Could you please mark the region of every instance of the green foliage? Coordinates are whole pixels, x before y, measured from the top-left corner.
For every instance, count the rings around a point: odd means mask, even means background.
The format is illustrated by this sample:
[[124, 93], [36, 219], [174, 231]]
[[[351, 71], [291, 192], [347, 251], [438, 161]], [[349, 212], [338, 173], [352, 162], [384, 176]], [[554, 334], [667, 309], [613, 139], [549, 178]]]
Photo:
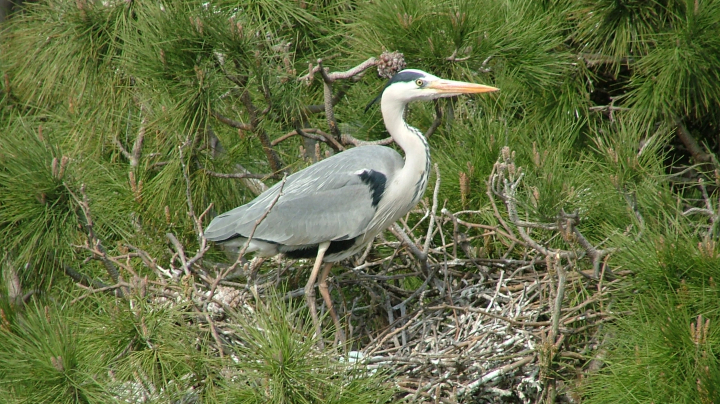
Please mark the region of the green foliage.
[[650, 50], [654, 34], [673, 23], [677, 20], [677, 12], [681, 12], [684, 8], [683, 2], [667, 1], [621, 1], [609, 0], [605, 1], [578, 1], [571, 14], [577, 25], [574, 34], [574, 40], [583, 52], [594, 53], [596, 58], [609, 58], [608, 62], [615, 75], [619, 73], [621, 66], [629, 64], [627, 59], [641, 57], [647, 54]]
[[638, 241], [629, 243], [617, 259], [622, 266], [636, 268], [639, 277], [633, 298], [619, 304], [623, 308], [633, 309], [633, 314], [622, 319], [609, 331], [613, 338], [609, 367], [587, 383], [585, 394], [589, 403], [631, 402], [638, 403], [666, 402], [683, 403], [712, 403], [720, 393], [720, 364], [717, 356], [720, 349], [720, 336], [717, 325], [720, 318], [717, 302], [720, 297], [720, 290], [713, 280], [720, 276], [720, 253], [714, 242], [698, 242], [695, 237], [683, 234]]
[[0, 390], [3, 402], [12, 403], [68, 403], [113, 402], [97, 376], [103, 373], [102, 362], [97, 360], [93, 352], [85, 349], [85, 335], [80, 327], [65, 316], [60, 316], [57, 308], [36, 303], [28, 306], [26, 312], [15, 316], [12, 322], [4, 322], [0, 328], [0, 361], [4, 364], [0, 370]]
[[[21, 272], [24, 288], [60, 301], [80, 296], [62, 272], [68, 268], [107, 282], [103, 267], [96, 261], [88, 262], [86, 219], [78, 203], [87, 195], [97, 238], [112, 257], [142, 247], [165, 268], [175, 262], [164, 235], [173, 232], [191, 252], [197, 248], [197, 236], [189, 214], [188, 193], [197, 216], [212, 203], [208, 217], [249, 201], [254, 195], [242, 181], [215, 177], [210, 173], [263, 172], [267, 184], [310, 163], [313, 145], [297, 136], [272, 146], [279, 162], [269, 161], [267, 143], [303, 125], [328, 131], [325, 115], [307, 113], [307, 106], [323, 104], [323, 83], [298, 80], [319, 57], [331, 71], [344, 70], [385, 50], [403, 52], [407, 65], [445, 77], [496, 85], [502, 92], [482, 97], [461, 97], [411, 107], [407, 121], [423, 130], [432, 124], [436, 109], [443, 112], [443, 121], [429, 140], [442, 180], [440, 199], [450, 211], [471, 210], [489, 225], [500, 223], [486, 194], [486, 181], [503, 146], [510, 146], [525, 174], [517, 203], [523, 220], [553, 223], [561, 210], [579, 212], [581, 230], [594, 245], [619, 249], [607, 261], [611, 268], [633, 272], [618, 300], [625, 314], [611, 327], [608, 366], [583, 386], [587, 402], [711, 402], [718, 394], [718, 275], [717, 219], [696, 209], [717, 210], [717, 130], [720, 113], [720, 3], [716, 0], [678, 1], [378, 0], [106, 2], [82, 1], [68, 2], [30, 2], [2, 27], [0, 50], [0, 256], [4, 266]], [[0, 391], [7, 402], [105, 402], [144, 383], [158, 388], [147, 400], [165, 402], [193, 395], [206, 402], [384, 402], [390, 393], [381, 383], [384, 376], [346, 367], [314, 349], [307, 319], [297, 317], [298, 308], [272, 300], [234, 318], [239, 324], [231, 363], [217, 356], [214, 339], [187, 306], [164, 306], [161, 299], [130, 297], [125, 300], [101, 297], [54, 305], [29, 304], [24, 311], [4, 302], [0, 336]], [[363, 140], [387, 137], [377, 109], [361, 112], [384, 85], [368, 71], [363, 78], [334, 83], [341, 95], [334, 113], [342, 131]], [[492, 259], [501, 243], [495, 235], [473, 239], [474, 248]], [[675, 134], [679, 123], [685, 124], [705, 158]], [[136, 255], [125, 259], [141, 275], [156, 276]], [[417, 288], [418, 277], [397, 284], [408, 290]], [[547, 244], [565, 247], [570, 241], [554, 236]], [[678, 171], [693, 178], [691, 183], [680, 183]], [[690, 162], [706, 164], [692, 169], [677, 166]], [[485, 229], [469, 229], [467, 236], [479, 236]], [[538, 240], [551, 232], [532, 229]], [[579, 259], [574, 265], [587, 269], [588, 260]], [[698, 189], [699, 172], [709, 172]], [[590, 293], [580, 289], [569, 300]], [[709, 319], [708, 333], [697, 333]]]
[[12, 20], [13, 28], [4, 31], [3, 54], [5, 68], [11, 79], [13, 92], [21, 94], [33, 103], [56, 106], [61, 103], [78, 103], [89, 99], [93, 102], [112, 95], [111, 87], [100, 83], [117, 83], [123, 77], [113, 77], [112, 72], [117, 54], [121, 51], [121, 36], [124, 30], [129, 29], [130, 18], [128, 2], [114, 7], [102, 7], [93, 2], [79, 1], [74, 2], [42, 3], [29, 3], [27, 12], [20, 13]]
[[298, 316], [299, 308], [283, 302], [280, 297], [272, 297], [265, 303], [259, 303], [251, 315], [241, 315], [237, 316], [236, 337], [241, 342], [234, 347], [234, 353], [238, 358], [233, 367], [240, 376], [228, 383], [228, 401], [250, 403], [384, 403], [388, 401], [392, 391], [383, 385], [384, 374], [369, 370], [362, 365], [342, 363], [330, 358], [331, 352], [316, 352], [316, 339], [311, 337], [314, 333], [309, 316]]
[[671, 29], [653, 34], [651, 42], [656, 45], [636, 65], [636, 71], [630, 81], [630, 91], [628, 95], [628, 104], [636, 108], [639, 115], [655, 118], [659, 113], [673, 118], [687, 116], [694, 120], [708, 120], [717, 126], [720, 103], [716, 97], [720, 90], [720, 74], [716, 68], [720, 63], [720, 39], [716, 33], [720, 24], [720, 2], [715, 1], [699, 2], [678, 16]]
[[318, 352], [309, 317], [297, 315], [299, 308], [276, 297], [260, 303], [253, 311], [235, 315], [234, 345], [230, 356], [220, 359], [211, 350], [212, 339], [208, 332], [199, 332], [188, 313], [167, 304], [152, 303], [138, 296], [122, 301], [103, 296], [92, 296], [79, 303], [46, 304], [32, 303], [22, 312], [17, 312], [10, 305], [2, 304], [0, 358], [3, 364], [0, 374], [0, 402], [95, 403], [147, 400], [160, 403], [175, 400], [202, 400], [209, 403], [227, 402], [288, 403], [385, 403], [393, 392], [384, 385], [386, 376], [359, 365], [338, 361], [334, 348]]
[[72, 196], [73, 190], [77, 192], [76, 168], [72, 161], [50, 140], [41, 139], [28, 127], [31, 123], [21, 121], [0, 138], [0, 222], [0, 238], [7, 241], [3, 246], [20, 268], [27, 266], [26, 276], [37, 274], [49, 274], [63, 262], [70, 260], [73, 255], [71, 244], [78, 242], [79, 236], [75, 211], [78, 207]]
[[101, 300], [94, 302], [97, 306], [93, 315], [89, 316], [83, 323], [88, 330], [96, 330], [88, 339], [88, 347], [101, 352], [110, 366], [116, 370], [114, 375], [118, 381], [135, 381], [137, 371], [142, 375], [142, 380], [159, 388], [166, 389], [173, 386], [175, 390], [183, 391], [208, 377], [209, 365], [213, 364], [211, 357], [207, 352], [207, 335], [200, 337], [187, 332], [187, 328], [193, 329], [181, 308], [173, 308], [140, 300], [130, 301], [128, 305], [109, 304]]
[[[553, 13], [543, 13], [530, 2], [520, 1], [503, 2], [449, 1], [439, 2], [423, 1], [391, 0], [364, 4], [360, 10], [370, 16], [354, 26], [356, 45], [366, 49], [369, 45], [378, 54], [382, 49], [401, 50], [410, 64], [415, 67], [429, 70], [441, 75], [489, 82], [501, 88], [503, 95], [500, 99], [482, 97], [475, 101], [482, 104], [498, 103], [497, 107], [509, 116], [543, 111], [531, 119], [541, 119], [551, 111], [551, 116], [575, 111], [585, 92], [584, 83], [574, 83], [573, 78], [580, 72], [572, 65], [573, 57], [564, 43], [564, 23], [562, 17]], [[548, 97], [553, 98], [555, 102], [547, 102]], [[567, 102], [568, 98], [576, 102]]]

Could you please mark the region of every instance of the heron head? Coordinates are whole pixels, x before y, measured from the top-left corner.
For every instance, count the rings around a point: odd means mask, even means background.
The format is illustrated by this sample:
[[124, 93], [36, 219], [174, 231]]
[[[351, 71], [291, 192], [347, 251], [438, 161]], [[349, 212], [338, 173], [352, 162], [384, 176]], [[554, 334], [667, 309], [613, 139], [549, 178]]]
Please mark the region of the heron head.
[[413, 101], [428, 100], [465, 94], [492, 92], [500, 90], [497, 88], [479, 84], [450, 80], [443, 79], [423, 71], [414, 69], [405, 69], [394, 75], [388, 82], [383, 91], [366, 109], [379, 100], [390, 100], [408, 103]]

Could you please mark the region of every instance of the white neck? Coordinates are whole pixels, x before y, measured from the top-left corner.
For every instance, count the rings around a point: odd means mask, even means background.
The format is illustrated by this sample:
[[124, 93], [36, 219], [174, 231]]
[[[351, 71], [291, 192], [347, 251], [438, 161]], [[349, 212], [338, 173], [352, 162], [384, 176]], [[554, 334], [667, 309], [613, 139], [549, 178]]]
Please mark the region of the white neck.
[[402, 171], [404, 175], [416, 178], [422, 173], [427, 174], [429, 163], [429, 148], [426, 140], [419, 130], [408, 125], [403, 118], [406, 106], [405, 102], [393, 101], [383, 99], [381, 106], [382, 113], [385, 125], [393, 140], [402, 148], [405, 153], [405, 164]]

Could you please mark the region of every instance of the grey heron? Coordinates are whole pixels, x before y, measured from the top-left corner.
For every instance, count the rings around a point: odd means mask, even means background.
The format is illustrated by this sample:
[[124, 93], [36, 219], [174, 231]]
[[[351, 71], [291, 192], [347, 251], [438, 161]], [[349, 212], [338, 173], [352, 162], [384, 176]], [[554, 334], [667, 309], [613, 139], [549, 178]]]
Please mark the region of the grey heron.
[[[406, 69], [396, 74], [390, 79], [379, 97], [382, 114], [387, 131], [405, 154], [404, 158], [392, 148], [377, 145], [356, 147], [329, 157], [289, 176], [283, 185], [277, 184], [246, 204], [215, 217], [205, 230], [205, 238], [232, 248], [242, 247], [255, 228], [246, 252], [256, 251], [261, 256], [271, 256], [281, 253], [290, 258], [315, 258], [314, 266], [304, 290], [318, 339], [320, 337], [320, 324], [317, 316], [314, 287], [318, 275], [318, 287], [338, 332], [342, 335], [340, 324], [332, 304], [326, 281], [333, 263], [359, 252], [381, 232], [407, 213], [419, 202], [427, 186], [430, 169], [430, 150], [426, 139], [419, 130], [407, 124], [403, 117], [407, 104], [414, 101], [428, 100], [465, 94], [498, 91], [495, 87], [458, 81], [446, 80], [420, 70]], [[266, 214], [260, 224], [255, 222]], [[325, 265], [321, 273], [320, 268], [324, 261]]]

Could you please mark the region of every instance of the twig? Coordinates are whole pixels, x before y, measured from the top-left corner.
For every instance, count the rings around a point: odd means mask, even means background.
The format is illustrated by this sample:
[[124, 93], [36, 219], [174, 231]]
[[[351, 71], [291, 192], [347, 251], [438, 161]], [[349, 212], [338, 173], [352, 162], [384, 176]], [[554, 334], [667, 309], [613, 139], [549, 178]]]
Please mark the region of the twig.
[[676, 121], [676, 132], [679, 138], [688, 150], [696, 163], [709, 163], [713, 162], [712, 156], [704, 151], [703, 150], [684, 124], [681, 119], [677, 118]]
[[230, 273], [235, 270], [240, 263], [251, 242], [257, 228], [264, 219], [265, 219], [277, 202], [282, 194], [285, 183], [288, 176], [284, 176], [281, 182], [277, 193], [272, 201], [261, 217], [256, 220], [254, 225], [243, 246], [239, 252], [236, 261], [230, 266], [221, 272], [212, 282], [210, 288], [209, 298], [212, 299], [218, 284]]
[[231, 179], [262, 179], [269, 178], [273, 176], [272, 174], [257, 174], [248, 172], [234, 173], [218, 173], [210, 170], [206, 168], [202, 168], [202, 171], [208, 175], [213, 177]]
[[[376, 348], [376, 349], [382, 347], [385, 342], [403, 331], [409, 327], [416, 320], [423, 314], [422, 309], [416, 313], [414, 317], [407, 321], [406, 321], [404, 325], [395, 329], [387, 334], [380, 340], [372, 343]], [[373, 350], [367, 353], [372, 355]], [[392, 329], [391, 327], [387, 329]]]
[[458, 391], [458, 395], [462, 396], [468, 393], [472, 393], [474, 391], [479, 387], [484, 384], [501, 376], [525, 365], [533, 361], [536, 358], [533, 356], [529, 356], [520, 360], [487, 373], [479, 379], [463, 388]]
[[[603, 257], [616, 251], [614, 248], [598, 249], [587, 240], [577, 227], [579, 220], [577, 214], [568, 214], [563, 211], [559, 214], [557, 224], [536, 223], [523, 221], [519, 218], [516, 194], [524, 174], [521, 168], [514, 165], [514, 154], [508, 147], [504, 147], [501, 152], [501, 157], [494, 167], [488, 182], [488, 194], [495, 210], [496, 216], [511, 235], [512, 232], [503, 220], [494, 202], [494, 195], [499, 197], [505, 204], [509, 220], [515, 227], [525, 245], [530, 247], [545, 256], [556, 256], [567, 259], [573, 259], [582, 256], [582, 252], [565, 250], [545, 247], [532, 238], [525, 229], [534, 227], [549, 230], [559, 230], [568, 242], [577, 241], [584, 250], [585, 254], [590, 257], [593, 265], [595, 280], [600, 274], [600, 267]], [[609, 278], [614, 277], [610, 269], [603, 271]], [[569, 239], [569, 235], [573, 236], [574, 240]]]
[[342, 151], [346, 148], [341, 144], [331, 135], [319, 129], [313, 128], [298, 128], [272, 141], [271, 143], [274, 147], [281, 142], [293, 136], [299, 135], [313, 140], [325, 142], [336, 151]]
[[[113, 262], [108, 259], [107, 252], [101, 242], [94, 233], [94, 226], [89, 204], [89, 199], [85, 190], [86, 188], [85, 184], [81, 184], [80, 191], [82, 196], [82, 200], [76, 195], [66, 183], [62, 183], [81, 208], [84, 218], [81, 222], [85, 228], [88, 239], [88, 250], [93, 252], [93, 256], [102, 262], [106, 270], [115, 284], [123, 282], [122, 278]], [[129, 292], [126, 288], [119, 291], [125, 295]]]
[[[584, 236], [577, 227], [579, 220], [577, 213], [571, 214], [571, 215], [561, 210], [558, 225], [563, 232], [563, 234], [573, 234], [575, 239], [585, 251], [590, 258], [593, 265], [595, 280], [599, 277], [601, 268], [600, 267], [603, 257], [616, 251], [616, 248], [599, 249], [593, 246]], [[607, 269], [606, 274], [612, 280], [614, 277], [611, 271]]]
[[455, 49], [452, 54], [448, 57], [447, 56], [446, 60], [452, 62], [457, 62], [466, 61], [470, 59], [471, 57], [471, 55], [470, 55], [463, 57], [457, 58], [458, 49]]
[[147, 121], [147, 117], [143, 116], [140, 127], [132, 148], [132, 152], [129, 152], [123, 145], [118, 138], [114, 138], [114, 143], [120, 151], [123, 156], [129, 160], [131, 168], [135, 168], [139, 166], [140, 161], [141, 157], [142, 147], [146, 131]]
[[[268, 189], [267, 185], [258, 179], [251, 176], [240, 179], [243, 184], [255, 195], [259, 195]], [[252, 174], [245, 167], [241, 165], [236, 163], [235, 166], [236, 170], [241, 174]], [[262, 178], [268, 178], [272, 175], [268, 174], [267, 177]]]
[[244, 123], [234, 120], [223, 115], [215, 111], [211, 111], [212, 115], [221, 122], [229, 126], [249, 132], [254, 130], [254, 126], [252, 124]]
[[187, 263], [187, 258], [182, 244], [173, 233], [166, 233], [166, 237], [170, 240], [176, 251], [181, 262], [182, 266], [185, 276], [190, 276], [191, 272], [189, 267]]
[[[206, 307], [204, 307], [203, 313], [210, 328], [211, 334], [217, 346], [218, 352], [221, 358], [225, 357], [224, 356], [224, 352], [223, 345], [211, 316]], [[210, 300], [212, 300], [212, 296], [211, 298]]]
[[252, 126], [252, 130], [256, 135], [262, 145], [267, 158], [273, 172], [281, 172], [284, 165], [276, 151], [272, 147], [271, 142], [267, 133], [264, 129], [260, 127], [260, 119], [258, 111], [252, 102], [249, 92], [247, 90], [242, 93], [240, 98], [250, 116], [250, 122]]
[[443, 112], [440, 100], [436, 99], [435, 101], [434, 99], [435, 116], [433, 121], [431, 125], [424, 134], [425, 138], [429, 139], [434, 133], [440, 125], [442, 121], [443, 116]]
[[[410, 238], [404, 230], [396, 222], [390, 229], [393, 234], [409, 249], [415, 258], [419, 260], [425, 266], [427, 266], [427, 255], [422, 252], [418, 247]], [[426, 269], [424, 266], [423, 270], [427, 273], [425, 270]]]
[[[317, 64], [314, 68], [310, 62], [307, 74], [298, 78], [299, 81], [304, 81], [309, 85], [313, 79], [315, 73], [320, 72], [323, 79], [323, 94], [324, 100], [323, 107], [330, 132], [335, 139], [340, 139], [341, 135], [334, 114], [334, 108], [340, 96], [333, 96], [333, 82], [339, 79], [353, 79], [357, 76], [362, 74], [367, 69], [376, 65], [376, 58], [369, 58], [368, 60], [346, 71], [329, 73], [323, 66], [322, 59], [317, 59]], [[346, 91], [342, 88], [341, 92]]]
[[558, 278], [557, 288], [553, 311], [552, 312], [552, 327], [550, 337], [550, 341], [554, 344], [556, 343], [556, 339], [558, 335], [561, 314], [562, 304], [564, 297], [566, 277], [567, 274], [563, 265], [562, 264], [560, 255], [558, 254], [554, 257], [547, 256], [548, 263], [547, 264], [548, 268], [554, 267]]
[[[327, 71], [325, 74], [327, 80], [334, 81], [340, 79], [349, 79], [362, 73], [369, 68], [376, 66], [376, 58], [372, 57], [350, 69], [345, 71], [329, 73]], [[305, 75], [298, 78], [301, 81], [305, 81], [309, 84], [314, 78], [314, 74], [320, 72], [323, 68], [321, 64], [323, 60], [318, 59], [318, 64], [314, 68], [311, 62], [309, 65], [309, 72]]]
[[103, 292], [113, 290], [124, 288], [125, 289], [129, 288], [131, 285], [127, 283], [123, 282], [118, 283], [114, 285], [99, 287], [92, 288], [80, 282], [75, 284], [82, 289], [88, 290], [89, 292], [78, 297], [70, 301], [70, 305], [71, 305], [92, 295], [99, 292]]
[[349, 134], [342, 134], [340, 137], [341, 143], [346, 145], [351, 144], [355, 146], [378, 145], [390, 145], [394, 140], [390, 137], [376, 141], [363, 141], [356, 138]]
[[532, 322], [525, 322], [517, 320], [500, 315], [492, 313], [482, 309], [471, 307], [449, 305], [447, 304], [443, 304], [437, 306], [429, 307], [428, 310], [446, 310], [446, 309], [462, 311], [466, 311], [483, 314], [483, 315], [502, 320], [511, 324], [518, 326], [541, 327], [552, 325], [550, 321]]
[[97, 288], [102, 288], [108, 286], [104, 283], [100, 281], [94, 280], [89, 277], [88, 276], [78, 272], [68, 265], [66, 264], [61, 264], [64, 273], [72, 279], [76, 283]]
[[433, 201], [430, 214], [430, 218], [427, 232], [423, 249], [423, 253], [426, 258], [430, 247], [430, 245], [432, 240], [432, 236], [434, 231], [434, 227], [436, 219], [436, 215], [438, 204], [438, 197], [440, 186], [441, 179], [440, 174], [439, 168], [437, 163], [435, 163], [434, 166], [436, 177], [432, 200]]
[[220, 66], [227, 78], [238, 86], [241, 91], [240, 100], [244, 106], [250, 118], [250, 123], [242, 123], [221, 115], [215, 111], [210, 111], [218, 120], [230, 126], [241, 130], [253, 132], [261, 143], [269, 163], [273, 172], [279, 172], [283, 169], [283, 164], [279, 156], [272, 146], [268, 134], [260, 125], [260, 119], [270, 111], [270, 106], [263, 111], [259, 111], [252, 101], [249, 90], [247, 89], [248, 77], [244, 75], [240, 76], [235, 76], [230, 74], [221, 66]]
[[340, 138], [340, 133], [337, 122], [334, 115], [334, 107], [332, 102], [333, 98], [333, 83], [334, 79], [329, 78], [327, 71], [323, 68], [321, 59], [317, 60], [319, 70], [323, 79], [323, 92], [325, 112], [326, 119], [332, 135], [336, 138]]
[[[304, 114], [315, 114], [325, 112], [325, 105], [324, 104], [320, 105], [311, 105], [307, 106], [302, 110]], [[349, 86], [343, 85], [335, 94], [332, 98], [332, 104], [333, 106], [337, 105], [342, 98], [345, 94]]]

